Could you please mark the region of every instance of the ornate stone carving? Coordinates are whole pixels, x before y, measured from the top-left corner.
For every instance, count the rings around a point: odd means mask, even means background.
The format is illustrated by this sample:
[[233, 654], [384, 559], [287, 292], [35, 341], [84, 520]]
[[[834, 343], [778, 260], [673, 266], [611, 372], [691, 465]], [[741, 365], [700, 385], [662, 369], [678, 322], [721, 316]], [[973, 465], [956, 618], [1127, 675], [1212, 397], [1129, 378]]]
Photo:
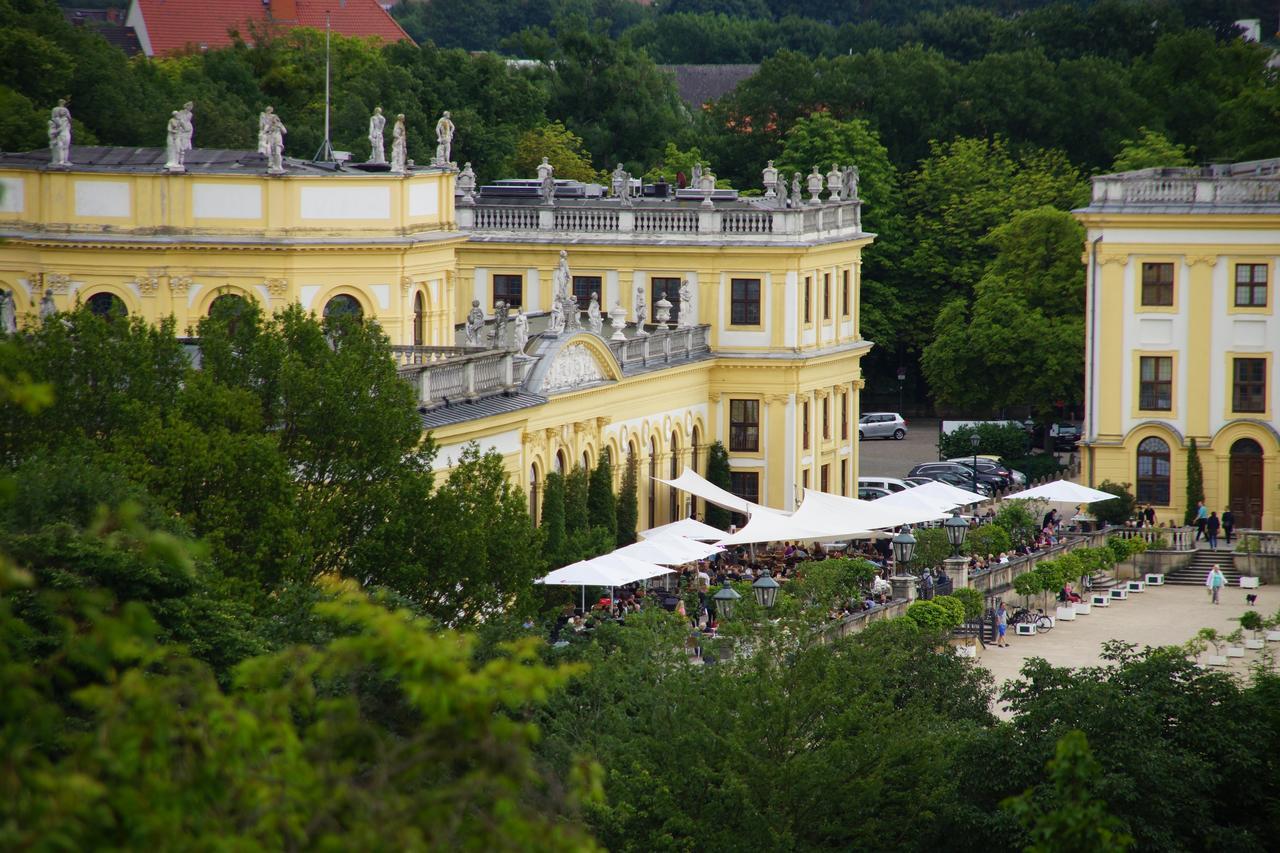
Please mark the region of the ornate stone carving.
[[549, 367], [544, 377], [541, 390], [544, 394], [576, 388], [608, 379], [601, 366], [588, 347], [582, 344], [573, 344], [562, 350]]
[[764, 397], [765, 402], [769, 404], [784, 405], [789, 402], [789, 395], [781, 394], [775, 394], [773, 395], [768, 395]]
[[408, 296], [413, 283], [412, 278], [404, 275], [400, 280], [400, 287], [402, 296]]
[[158, 276], [150, 275], [144, 276], [137, 276], [127, 283], [137, 289], [140, 294], [144, 296], [153, 296], [158, 291], [159, 285], [159, 280]]
[[692, 287], [688, 279], [683, 278], [679, 288], [679, 303], [678, 328], [691, 328], [697, 325], [697, 320]]
[[494, 307], [494, 321], [492, 335], [492, 346], [496, 349], [505, 349], [507, 345], [507, 326], [509, 314], [509, 308], [505, 300], [497, 300]]
[[11, 335], [17, 333], [16, 308], [16, 303], [11, 291], [0, 290], [0, 333]]
[[598, 335], [602, 333], [602, 326], [603, 322], [600, 307], [598, 293], [592, 292], [590, 302], [588, 309], [588, 323], [591, 331]]
[[451, 155], [451, 145], [457, 128], [452, 121], [450, 112], [446, 110], [438, 121], [435, 129], [438, 143], [435, 156], [432, 165], [439, 166], [445, 166], [450, 163]]
[[62, 294], [66, 293], [69, 289], [70, 285], [70, 278], [66, 275], [54, 273], [46, 273], [43, 277], [44, 286], [53, 293]]
[[1194, 267], [1202, 264], [1211, 266], [1215, 265], [1218, 259], [1218, 255], [1187, 255], [1186, 261], [1188, 265]]
[[275, 298], [282, 298], [287, 294], [288, 288], [288, 280], [283, 278], [266, 279], [264, 283], [270, 295]]
[[391, 155], [391, 170], [395, 172], [405, 172], [407, 168], [407, 132], [404, 114], [398, 114], [393, 127]]
[[528, 326], [528, 318], [521, 309], [514, 319], [512, 347], [515, 351], [519, 353], [523, 352], [527, 344], [529, 335]]
[[384, 141], [384, 131], [386, 120], [381, 107], [376, 107], [370, 119], [368, 134], [371, 150], [368, 162], [375, 164], [382, 164], [386, 163]]
[[187, 276], [171, 276], [169, 282], [169, 287], [172, 293], [179, 294], [186, 294], [193, 283], [192, 277]]
[[1128, 255], [1121, 253], [1099, 253], [1097, 260], [1101, 265], [1116, 264], [1125, 264], [1128, 260]]
[[48, 125], [48, 138], [50, 150], [50, 165], [56, 167], [65, 167], [71, 165], [69, 160], [72, 138], [72, 128], [71, 115], [64, 99], [60, 99], [57, 106], [51, 111], [51, 115]]
[[774, 166], [774, 160], [769, 160], [767, 166], [762, 172], [762, 180], [765, 190], [764, 198], [768, 199], [773, 199], [777, 197], [778, 170]]
[[46, 289], [39, 304], [38, 315], [42, 322], [54, 316], [57, 312], [53, 297], [53, 293], [50, 289]]
[[657, 328], [662, 331], [667, 331], [672, 304], [666, 297], [665, 291], [659, 291], [659, 298], [655, 304], [656, 312], [655, 316]]
[[467, 346], [480, 346], [485, 319], [484, 312], [480, 307], [479, 300], [473, 299], [471, 309], [468, 314], [465, 325], [465, 338]]

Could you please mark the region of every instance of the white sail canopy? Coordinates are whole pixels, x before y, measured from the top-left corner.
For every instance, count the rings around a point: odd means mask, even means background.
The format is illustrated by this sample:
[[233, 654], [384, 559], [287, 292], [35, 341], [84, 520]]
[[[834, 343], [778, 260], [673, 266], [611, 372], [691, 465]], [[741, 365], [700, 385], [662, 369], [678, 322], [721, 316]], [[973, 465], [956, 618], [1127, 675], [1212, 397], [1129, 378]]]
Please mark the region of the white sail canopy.
[[653, 478], [657, 481], [697, 496], [718, 506], [747, 515], [766, 508], [741, 498], [717, 486], [687, 467], [675, 480]]
[[674, 535], [694, 540], [717, 541], [726, 535], [725, 531], [691, 518], [687, 518], [643, 531], [638, 534], [641, 538], [646, 539], [657, 536]]
[[707, 544], [672, 535], [652, 537], [615, 550], [613, 554], [663, 565], [679, 565], [707, 558], [724, 550], [720, 546]]
[[1054, 502], [1077, 504], [1087, 504], [1114, 499], [1115, 495], [1064, 480], [1060, 480], [1022, 491], [1011, 497], [1018, 499], [1036, 499]]

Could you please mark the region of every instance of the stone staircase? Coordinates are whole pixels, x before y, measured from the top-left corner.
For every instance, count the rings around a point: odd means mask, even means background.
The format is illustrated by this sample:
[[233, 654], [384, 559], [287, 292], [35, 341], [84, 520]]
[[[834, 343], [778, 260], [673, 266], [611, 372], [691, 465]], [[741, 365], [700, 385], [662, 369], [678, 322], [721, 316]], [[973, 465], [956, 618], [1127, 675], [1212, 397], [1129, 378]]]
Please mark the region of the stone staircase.
[[1241, 573], [1235, 568], [1233, 552], [1229, 550], [1211, 550], [1206, 547], [1198, 549], [1189, 565], [1165, 574], [1165, 584], [1180, 585], [1203, 586], [1210, 570], [1215, 563], [1220, 566], [1229, 586], [1238, 586]]

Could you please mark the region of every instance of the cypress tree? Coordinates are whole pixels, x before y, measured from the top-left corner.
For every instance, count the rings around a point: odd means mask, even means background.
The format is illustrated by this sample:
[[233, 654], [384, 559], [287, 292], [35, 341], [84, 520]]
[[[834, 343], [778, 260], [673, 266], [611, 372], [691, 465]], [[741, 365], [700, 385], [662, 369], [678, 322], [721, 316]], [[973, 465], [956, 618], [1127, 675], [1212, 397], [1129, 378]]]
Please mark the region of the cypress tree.
[[600, 460], [591, 474], [587, 500], [587, 513], [589, 526], [604, 529], [607, 533], [607, 541], [612, 542], [616, 540], [618, 527], [617, 504], [612, 488], [612, 467], [607, 456], [602, 454]]
[[588, 516], [589, 498], [589, 473], [583, 466], [575, 466], [565, 477], [565, 529], [568, 534], [586, 530], [589, 524]]
[[1186, 482], [1186, 505], [1184, 517], [1184, 525], [1190, 525], [1194, 523], [1199, 503], [1204, 500], [1203, 475], [1196, 439], [1192, 437], [1187, 457]]
[[[732, 491], [732, 482], [728, 454], [722, 442], [716, 441], [710, 445], [708, 453], [707, 476], [708, 481], [728, 491]], [[731, 511], [707, 502], [705, 506], [705, 523], [721, 529], [727, 529], [732, 520]]]
[[638, 521], [638, 477], [636, 460], [632, 458], [627, 462], [616, 506], [616, 544], [620, 547], [636, 542], [636, 529]]
[[544, 533], [543, 555], [554, 569], [564, 565], [562, 561], [566, 549], [565, 504], [565, 477], [558, 472], [552, 472], [547, 475], [544, 487], [542, 519], [541, 526]]

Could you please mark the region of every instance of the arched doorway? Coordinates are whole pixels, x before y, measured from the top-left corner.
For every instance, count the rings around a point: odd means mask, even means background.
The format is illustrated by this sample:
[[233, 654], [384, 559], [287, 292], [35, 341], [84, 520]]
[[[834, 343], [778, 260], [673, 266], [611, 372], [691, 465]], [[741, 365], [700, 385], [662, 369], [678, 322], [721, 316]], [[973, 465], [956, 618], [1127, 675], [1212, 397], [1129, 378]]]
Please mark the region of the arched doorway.
[[1229, 505], [1234, 517], [1236, 527], [1258, 529], [1261, 525], [1263, 510], [1263, 452], [1260, 444], [1252, 439], [1244, 438], [1233, 442], [1230, 451], [1230, 488]]
[[425, 342], [425, 307], [423, 293], [420, 291], [416, 293], [414, 300], [413, 319], [413, 344], [416, 346], [422, 346]]
[[362, 319], [363, 310], [359, 302], [355, 297], [345, 294], [339, 294], [330, 299], [325, 305], [323, 315], [325, 319], [336, 319], [340, 317], [347, 317], [357, 320]]
[[128, 312], [124, 302], [117, 296], [108, 292], [102, 292], [89, 297], [86, 304], [94, 315], [107, 319], [127, 316]]

